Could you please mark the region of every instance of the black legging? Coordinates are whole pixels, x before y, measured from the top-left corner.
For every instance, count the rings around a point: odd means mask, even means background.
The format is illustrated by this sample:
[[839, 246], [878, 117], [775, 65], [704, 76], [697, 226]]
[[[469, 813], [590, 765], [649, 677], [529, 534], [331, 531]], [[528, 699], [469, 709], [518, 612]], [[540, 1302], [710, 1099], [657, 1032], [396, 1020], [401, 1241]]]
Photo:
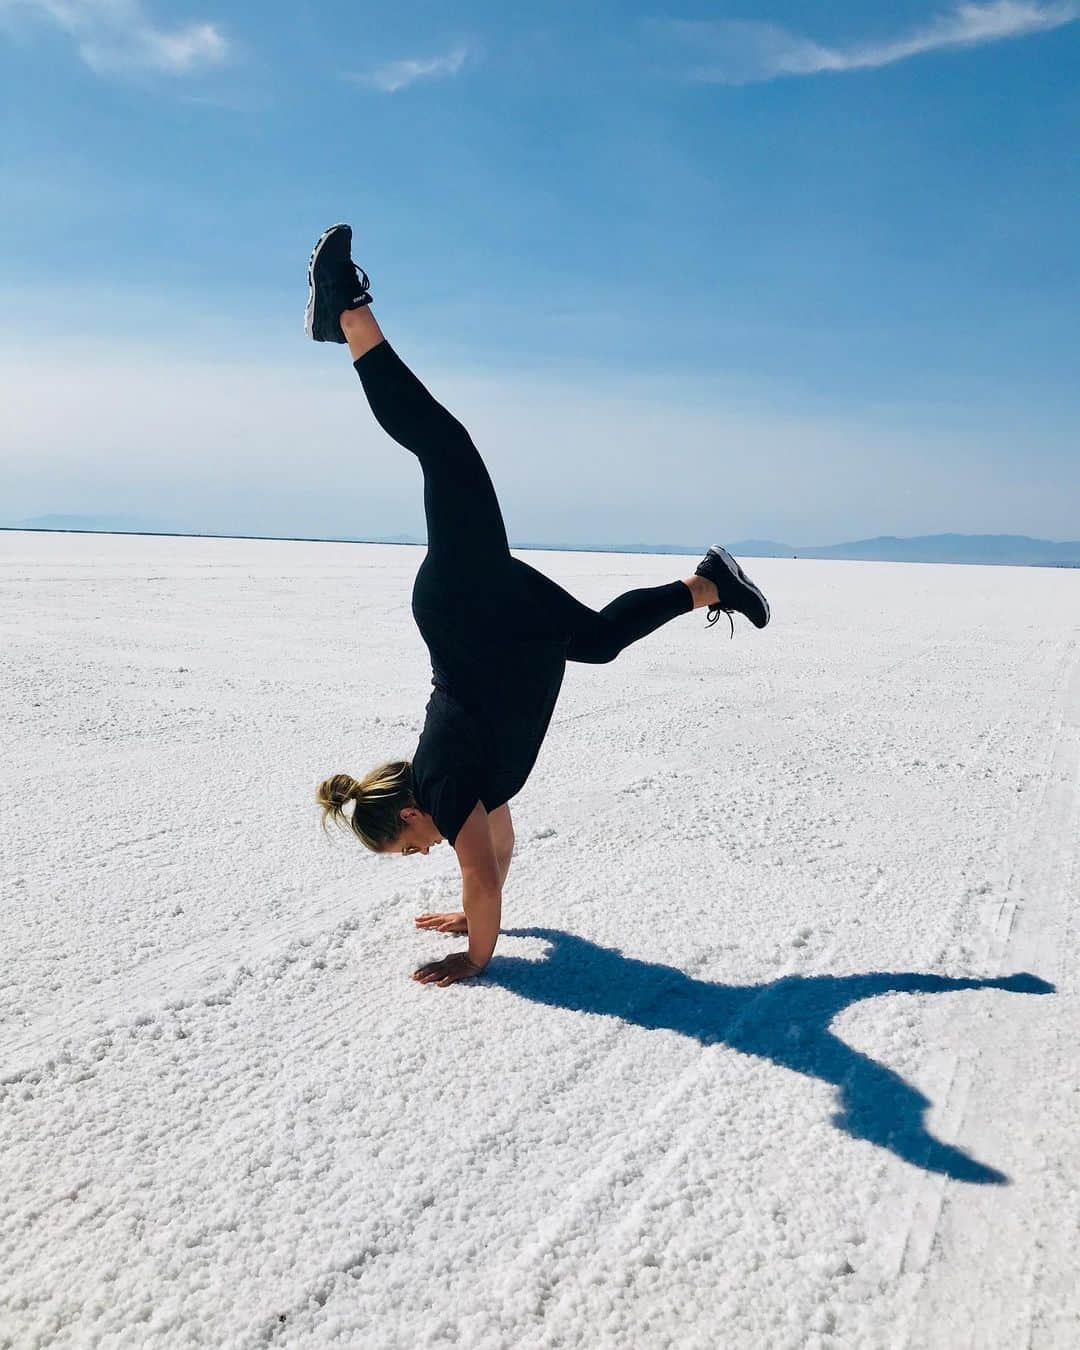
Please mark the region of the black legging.
[[422, 608], [458, 611], [463, 623], [497, 624], [507, 631], [532, 636], [565, 637], [568, 660], [601, 664], [613, 660], [625, 647], [694, 607], [690, 590], [682, 581], [628, 591], [597, 612], [587, 607], [544, 575], [510, 555], [504, 523], [491, 478], [466, 429], [432, 397], [385, 340], [354, 362], [375, 418], [392, 438], [417, 456], [423, 471], [428, 553], [417, 576], [412, 602]]

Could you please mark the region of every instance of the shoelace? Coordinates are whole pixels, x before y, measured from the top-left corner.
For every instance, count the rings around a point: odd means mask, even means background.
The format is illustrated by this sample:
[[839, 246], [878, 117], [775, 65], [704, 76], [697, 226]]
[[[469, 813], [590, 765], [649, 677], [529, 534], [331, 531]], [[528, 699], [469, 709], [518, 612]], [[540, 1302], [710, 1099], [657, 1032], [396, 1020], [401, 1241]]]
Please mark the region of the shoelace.
[[369, 279], [365, 271], [350, 259], [350, 264], [355, 274], [355, 284], [359, 289], [360, 295], [366, 295], [370, 288]]
[[734, 632], [733, 614], [732, 610], [724, 608], [718, 604], [708, 606], [707, 625], [711, 626], [718, 621], [721, 613], [725, 614], [729, 619], [731, 627], [730, 636], [733, 640]]

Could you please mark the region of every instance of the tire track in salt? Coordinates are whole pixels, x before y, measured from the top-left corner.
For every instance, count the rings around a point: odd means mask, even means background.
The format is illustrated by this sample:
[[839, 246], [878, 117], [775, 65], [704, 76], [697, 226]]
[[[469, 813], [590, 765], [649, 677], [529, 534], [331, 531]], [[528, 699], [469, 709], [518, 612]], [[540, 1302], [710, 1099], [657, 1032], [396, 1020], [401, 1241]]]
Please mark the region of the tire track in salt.
[[[603, 1200], [622, 1177], [633, 1184], [639, 1198], [631, 1215], [617, 1227], [633, 1240], [637, 1214], [642, 1212], [646, 1196], [662, 1185], [706, 1130], [716, 1127], [715, 1116], [680, 1122], [678, 1108], [703, 1079], [718, 1072], [718, 1061], [731, 1062], [725, 1046], [706, 1047], [669, 1087], [653, 1100], [633, 1131], [618, 1138], [583, 1176], [556, 1212], [542, 1220], [532, 1241], [514, 1259], [512, 1284], [525, 1283], [532, 1296], [525, 1301], [535, 1309], [532, 1332], [515, 1332], [523, 1346], [547, 1344], [557, 1331], [542, 1319], [552, 1291], [542, 1272], [560, 1264], [556, 1253], [570, 1246], [583, 1227], [598, 1228], [598, 1220], [586, 1221], [589, 1213], [598, 1214]], [[697, 752], [669, 758], [664, 768], [677, 771], [700, 764]], [[731, 1029], [759, 1015], [766, 990], [743, 1009]], [[890, 671], [919, 661], [941, 644], [932, 644], [891, 663]], [[798, 953], [789, 957], [776, 977], [793, 973], [804, 964]], [[869, 884], [868, 901], [885, 886], [887, 878], [880, 874]], [[825, 952], [815, 952], [816, 961], [827, 959], [836, 946], [835, 939]], [[579, 1285], [588, 1278], [588, 1267], [576, 1273], [575, 1283]], [[868, 692], [862, 702], [867, 705], [877, 694]], [[809, 694], [804, 701], [816, 702]]]
[[[1039, 1231], [1026, 1228], [1019, 1204], [1000, 1203], [1001, 1191], [996, 1187], [985, 1204], [972, 1203], [970, 1191], [944, 1177], [924, 1173], [913, 1188], [911, 1215], [893, 1275], [908, 1287], [911, 1313], [903, 1344], [914, 1347], [947, 1345], [1025, 1345], [1030, 1344]], [[1064, 672], [1056, 732], [1051, 737], [1041, 793], [1032, 813], [1016, 823], [1002, 862], [1007, 881], [985, 932], [983, 960], [998, 975], [1024, 969], [1057, 983], [1063, 973], [1069, 925], [1069, 882], [1077, 866], [1077, 837], [1080, 832], [1080, 658], [1075, 654]], [[993, 1029], [982, 1046], [954, 1057], [939, 1130], [949, 1139], [959, 1136], [973, 1100], [987, 1099], [987, 1113], [1027, 1098], [1026, 1064], [1018, 1061], [1016, 1046], [1008, 1046]], [[953, 1226], [964, 1242], [948, 1253], [950, 1270], [940, 1293], [932, 1285], [935, 1256], [940, 1271], [945, 1259], [935, 1250], [946, 1214], [956, 1210]], [[975, 1339], [975, 1327], [998, 1329], [1000, 1340]], [[1042, 1160], [1031, 1140], [1026, 1161], [1034, 1167]], [[940, 1326], [952, 1324], [951, 1340], [940, 1340]], [[956, 1325], [967, 1309], [968, 1336]], [[1008, 1253], [1006, 1265], [992, 1259], [994, 1252]], [[1041, 1168], [1043, 1192], [1049, 1184], [1047, 1168]], [[1075, 1338], [1045, 1343], [1072, 1346]], [[966, 1272], [958, 1278], [955, 1263], [963, 1263]], [[1080, 1318], [1080, 1299], [1072, 1302]]]

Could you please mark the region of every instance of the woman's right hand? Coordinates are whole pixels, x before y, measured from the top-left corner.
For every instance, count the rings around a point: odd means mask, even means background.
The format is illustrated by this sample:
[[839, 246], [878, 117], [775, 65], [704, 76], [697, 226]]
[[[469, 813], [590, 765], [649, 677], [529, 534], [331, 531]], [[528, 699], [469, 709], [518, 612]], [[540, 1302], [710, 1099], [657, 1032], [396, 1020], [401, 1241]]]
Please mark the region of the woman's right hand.
[[441, 913], [423, 913], [415, 919], [416, 928], [451, 933], [468, 933], [468, 925], [465, 913], [461, 911]]

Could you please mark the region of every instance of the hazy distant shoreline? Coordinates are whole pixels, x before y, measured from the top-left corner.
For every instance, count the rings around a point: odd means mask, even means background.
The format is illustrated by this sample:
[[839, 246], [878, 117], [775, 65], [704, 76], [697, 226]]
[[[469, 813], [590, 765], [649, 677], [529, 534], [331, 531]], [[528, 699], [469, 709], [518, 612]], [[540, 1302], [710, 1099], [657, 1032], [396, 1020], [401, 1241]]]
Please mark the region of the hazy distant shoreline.
[[[950, 564], [1080, 568], [1080, 541], [1053, 542], [1025, 536], [947, 534], [906, 538], [886, 536], [826, 546], [788, 546], [775, 541], [745, 540], [728, 544], [733, 553], [745, 557]], [[48, 525], [18, 524], [0, 526], [2, 532], [81, 534], [120, 536], [237, 540], [423, 546], [425, 540], [411, 536], [373, 537], [343, 536], [290, 536], [233, 534], [142, 528], [97, 528], [86, 525]], [[676, 555], [692, 556], [704, 552], [708, 544], [602, 544], [588, 545], [551, 542], [512, 542], [510, 547], [526, 551]]]

